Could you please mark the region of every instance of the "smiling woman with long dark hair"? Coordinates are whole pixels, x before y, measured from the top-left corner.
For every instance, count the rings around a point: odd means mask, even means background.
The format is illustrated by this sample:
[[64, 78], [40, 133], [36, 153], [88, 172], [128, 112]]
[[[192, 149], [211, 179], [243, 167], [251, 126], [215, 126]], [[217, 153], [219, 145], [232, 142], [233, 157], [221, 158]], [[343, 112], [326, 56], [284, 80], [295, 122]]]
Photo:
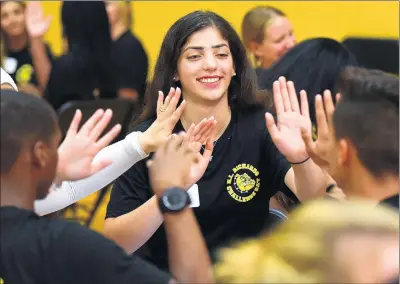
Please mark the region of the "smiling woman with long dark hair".
[[[171, 88], [180, 88], [187, 106], [173, 132], [185, 131], [193, 124], [213, 115], [217, 121], [215, 132], [203, 148], [202, 162], [192, 169], [190, 178], [185, 185], [196, 201], [194, 211], [210, 251], [230, 241], [256, 235], [263, 231], [267, 220], [269, 199], [279, 190], [294, 198], [309, 199], [323, 194], [327, 181], [324, 173], [306, 155], [299, 128], [295, 126], [300, 117], [286, 109], [278, 114], [278, 128], [273, 121], [272, 114], [267, 114], [268, 128], [274, 132], [266, 131], [265, 104], [257, 90], [257, 82], [255, 72], [247, 58], [246, 50], [234, 29], [224, 18], [212, 12], [196, 11], [181, 18], [171, 26], [164, 39], [155, 68], [154, 79], [146, 95], [146, 104], [135, 131], [148, 129], [157, 114], [166, 110], [156, 104], [159, 91], [167, 92]], [[144, 244], [147, 251], [142, 251], [151, 262], [164, 269], [168, 269], [166, 233], [162, 224], [164, 219], [160, 209], [162, 200], [152, 196], [145, 159], [132, 167], [115, 182], [107, 210], [104, 233], [130, 252], [134, 252]], [[279, 84], [286, 88], [286, 82], [275, 83]]]

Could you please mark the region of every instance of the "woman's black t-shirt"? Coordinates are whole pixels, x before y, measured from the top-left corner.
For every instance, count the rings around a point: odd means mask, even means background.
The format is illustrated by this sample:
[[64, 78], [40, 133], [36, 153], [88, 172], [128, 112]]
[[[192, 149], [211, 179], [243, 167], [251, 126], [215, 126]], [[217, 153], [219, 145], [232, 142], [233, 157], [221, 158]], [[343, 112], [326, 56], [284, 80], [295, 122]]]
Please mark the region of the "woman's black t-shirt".
[[[4, 60], [4, 69], [11, 77], [18, 86], [26, 84], [31, 84], [38, 87], [38, 84], [34, 67], [32, 55], [31, 55], [29, 46], [26, 47], [18, 51], [8, 51], [7, 57]], [[46, 53], [50, 61], [54, 60], [49, 46], [45, 44]]]
[[[291, 197], [296, 198], [284, 182], [285, 174], [290, 170], [290, 165], [275, 146], [265, 126], [264, 112], [260, 112], [246, 114], [238, 113], [232, 113], [232, 118], [229, 126], [215, 145], [212, 159], [204, 175], [197, 183], [199, 192], [200, 206], [193, 209], [209, 250], [212, 254], [216, 249], [235, 241], [249, 237], [253, 237], [261, 233], [266, 226], [269, 209], [269, 200], [277, 191], [281, 191]], [[149, 184], [148, 172], [146, 166], [146, 160], [141, 160], [115, 181], [107, 209], [106, 218], [121, 216], [139, 207], [152, 197], [153, 193]], [[161, 226], [145, 245], [139, 251], [141, 256], [163, 269], [168, 269], [167, 241], [163, 226]], [[151, 125], [152, 121], [146, 121], [137, 127], [134, 131], [144, 131]], [[184, 129], [179, 121], [174, 130], [175, 133]], [[131, 230], [135, 229], [134, 223]]]
[[142, 44], [137, 37], [132, 34], [130, 30], [129, 30], [124, 33], [116, 40], [113, 42], [112, 49], [112, 53], [114, 61], [114, 71], [116, 74], [116, 84], [118, 89], [129, 88], [136, 90], [139, 95], [139, 101], [143, 101], [146, 88], [146, 82], [148, 70], [148, 58], [145, 50]]

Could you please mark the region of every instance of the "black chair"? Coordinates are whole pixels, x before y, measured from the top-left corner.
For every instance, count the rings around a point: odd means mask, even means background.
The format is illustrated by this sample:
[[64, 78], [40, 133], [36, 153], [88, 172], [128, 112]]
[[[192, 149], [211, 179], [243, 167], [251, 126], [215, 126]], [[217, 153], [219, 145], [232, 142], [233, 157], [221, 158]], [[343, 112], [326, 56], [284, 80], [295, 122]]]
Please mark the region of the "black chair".
[[399, 74], [399, 39], [370, 38], [354, 37], [348, 37], [343, 40], [343, 44], [354, 54], [360, 66], [371, 69], [378, 69], [390, 73], [395, 74]]
[[[113, 112], [113, 116], [109, 124], [103, 132], [103, 134], [110, 130], [114, 126], [119, 123], [122, 127], [121, 131], [117, 138], [111, 143], [114, 143], [122, 139], [126, 136], [132, 118], [138, 109], [138, 105], [132, 101], [120, 99], [97, 99], [99, 100], [81, 101], [70, 101], [59, 108], [58, 113], [58, 118], [63, 137], [65, 136], [76, 110], [79, 109], [82, 113], [82, 118], [80, 126], [90, 118], [97, 109], [111, 109]], [[72, 212], [73, 217], [71, 218], [79, 221], [89, 226], [92, 221], [97, 209], [104, 199], [108, 191], [109, 185], [99, 191], [98, 195], [92, 207], [88, 208], [80, 204], [76, 203], [69, 206], [60, 212], [60, 215], [64, 217], [66, 216], [67, 211]], [[85, 220], [81, 220], [75, 216], [78, 208], [88, 212], [88, 218]]]
[[63, 136], [65, 135], [68, 129], [76, 110], [79, 109], [82, 111], [82, 118], [81, 125], [89, 119], [97, 109], [111, 109], [113, 112], [113, 116], [109, 124], [103, 133], [105, 133], [118, 123], [121, 124], [122, 128], [120, 133], [116, 140], [117, 141], [124, 138], [127, 132], [129, 124], [131, 121], [133, 116], [138, 109], [138, 105], [132, 101], [120, 99], [97, 99], [99, 100], [79, 101], [72, 101], [68, 102], [61, 106], [58, 110], [58, 115], [59, 123]]

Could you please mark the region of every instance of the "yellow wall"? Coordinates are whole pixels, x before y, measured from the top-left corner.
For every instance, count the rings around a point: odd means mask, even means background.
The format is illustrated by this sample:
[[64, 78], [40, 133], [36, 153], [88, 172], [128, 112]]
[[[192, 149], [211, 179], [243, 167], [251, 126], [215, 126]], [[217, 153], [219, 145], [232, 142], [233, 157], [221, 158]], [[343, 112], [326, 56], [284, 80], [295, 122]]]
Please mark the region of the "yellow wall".
[[[240, 34], [241, 21], [246, 11], [257, 5], [266, 4], [282, 9], [288, 16], [294, 25], [296, 35], [299, 41], [306, 38], [323, 36], [341, 40], [346, 36], [355, 35], [361, 36], [390, 37], [399, 38], [399, 1], [340, 1], [323, 2], [311, 1], [307, 2], [271, 1], [258, 2], [240, 1], [195, 1], [191, 2], [175, 1], [135, 1], [132, 5], [134, 20], [134, 32], [142, 41], [148, 53], [150, 60], [150, 74], [151, 74], [164, 36], [170, 26], [180, 17], [192, 11], [200, 9], [208, 9], [218, 13], [232, 23], [232, 24]], [[46, 38], [55, 53], [59, 54], [61, 50], [60, 2], [52, 1], [42, 1], [45, 13], [53, 15], [53, 21]], [[94, 229], [101, 230], [103, 221], [104, 209], [104, 204], [95, 221]]]
[[[399, 37], [399, 1], [332, 1], [328, 2], [306, 1], [295, 2], [289, 1], [212, 1], [134, 1], [132, 5], [134, 20], [134, 31], [142, 41], [148, 53], [150, 60], [150, 69], [152, 70], [156, 60], [162, 40], [169, 27], [180, 17], [192, 11], [199, 9], [208, 9], [218, 13], [232, 23], [232, 24], [240, 34], [241, 21], [246, 11], [257, 5], [266, 4], [274, 6], [283, 10], [293, 23], [298, 40], [319, 36], [331, 37], [341, 41], [345, 36], [354, 35], [384, 37]], [[55, 53], [59, 54], [61, 50], [60, 3], [57, 1], [42, 1], [45, 13], [53, 15], [53, 22], [46, 38], [50, 43]]]

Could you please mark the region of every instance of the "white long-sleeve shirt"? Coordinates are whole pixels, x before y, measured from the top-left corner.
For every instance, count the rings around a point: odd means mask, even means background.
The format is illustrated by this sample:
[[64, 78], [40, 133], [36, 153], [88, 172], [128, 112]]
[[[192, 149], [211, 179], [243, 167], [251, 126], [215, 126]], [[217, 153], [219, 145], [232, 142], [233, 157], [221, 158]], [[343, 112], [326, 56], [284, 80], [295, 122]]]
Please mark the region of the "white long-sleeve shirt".
[[57, 188], [54, 184], [45, 199], [35, 201], [34, 206], [34, 211], [39, 215], [46, 215], [60, 210], [84, 198], [108, 185], [125, 172], [137, 162], [149, 156], [141, 148], [138, 139], [140, 132], [133, 132], [124, 139], [103, 149], [94, 157], [94, 161], [101, 159], [112, 159], [112, 164], [91, 176], [84, 179], [72, 182], [65, 181]]
[[8, 73], [6, 72], [1, 68], [0, 67], [1, 75], [0, 73], [1, 84], [8, 84], [12, 86], [15, 91], [18, 91], [18, 89], [14, 81]]

